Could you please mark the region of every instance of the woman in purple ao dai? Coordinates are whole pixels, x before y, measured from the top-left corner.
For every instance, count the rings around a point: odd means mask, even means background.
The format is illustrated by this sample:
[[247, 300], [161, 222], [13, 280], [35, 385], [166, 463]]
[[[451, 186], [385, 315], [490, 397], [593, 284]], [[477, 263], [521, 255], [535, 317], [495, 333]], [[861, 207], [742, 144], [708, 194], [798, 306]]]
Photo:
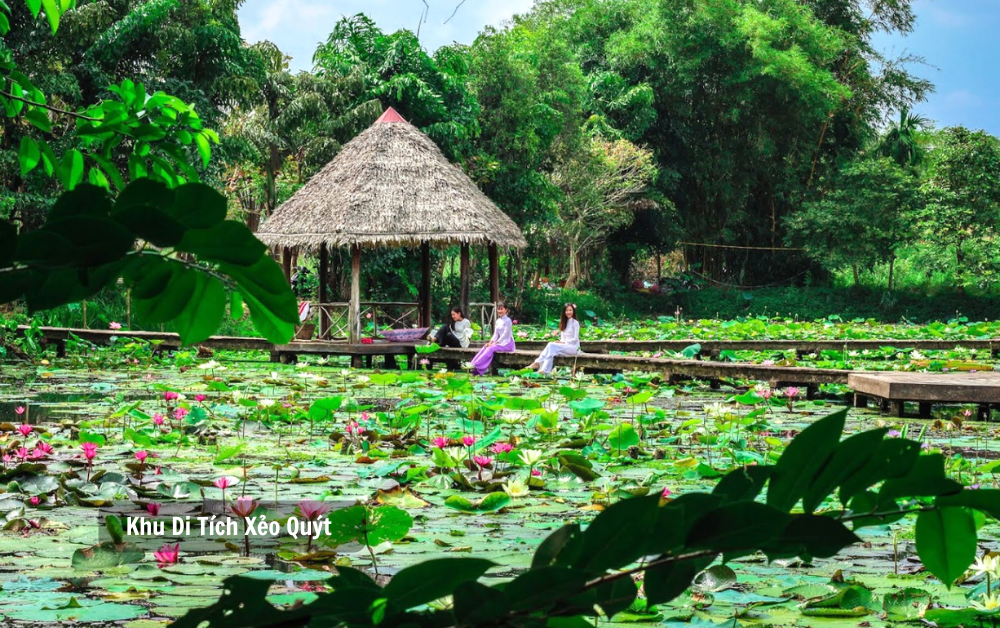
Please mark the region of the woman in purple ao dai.
[[476, 355], [471, 362], [473, 371], [476, 375], [483, 375], [488, 371], [495, 352], [511, 352], [515, 350], [515, 344], [512, 331], [512, 322], [508, 315], [508, 309], [504, 302], [498, 302], [497, 307], [497, 319], [493, 336]]

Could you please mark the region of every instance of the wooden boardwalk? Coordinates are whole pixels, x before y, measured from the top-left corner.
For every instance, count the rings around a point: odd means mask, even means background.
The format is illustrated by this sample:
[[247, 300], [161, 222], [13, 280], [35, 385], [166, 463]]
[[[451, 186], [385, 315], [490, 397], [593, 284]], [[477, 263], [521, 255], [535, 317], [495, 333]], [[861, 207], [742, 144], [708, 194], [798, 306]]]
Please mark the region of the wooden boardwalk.
[[905, 402], [914, 402], [918, 404], [920, 417], [929, 417], [933, 404], [976, 404], [979, 408], [978, 416], [982, 420], [988, 420], [992, 406], [1000, 406], [1000, 372], [928, 373], [898, 372], [855, 372], [848, 375], [848, 386], [855, 391], [855, 405], [864, 406], [871, 397], [896, 416], [905, 416]]
[[[867, 372], [688, 359], [657, 358], [610, 354], [616, 352], [681, 351], [692, 344], [700, 344], [702, 352], [715, 355], [724, 350], [819, 352], [823, 350], [860, 351], [892, 347], [901, 351], [947, 349], [958, 346], [994, 352], [1000, 347], [999, 340], [943, 340], [753, 341], [716, 341], [673, 340], [669, 341], [598, 341], [582, 343], [583, 352], [577, 355], [556, 358], [556, 364], [589, 372], [618, 372], [631, 371], [657, 373], [669, 380], [702, 379], [712, 382], [763, 381], [777, 387], [804, 386], [811, 395], [821, 384], [846, 384], [856, 392], [855, 401], [860, 406], [873, 397], [886, 409], [900, 416], [904, 415], [906, 402], [918, 403], [920, 416], [929, 416], [932, 404], [978, 404], [980, 418], [987, 418], [993, 406], [1000, 407], [1000, 372], [954, 373]], [[441, 349], [431, 354], [417, 355], [415, 343], [392, 343], [377, 341], [371, 344], [349, 344], [345, 342], [296, 341], [283, 345], [274, 345], [261, 338], [214, 336], [197, 345], [217, 349], [267, 351], [272, 361], [294, 362], [299, 355], [350, 356], [353, 366], [371, 365], [373, 356], [384, 356], [387, 367], [395, 367], [399, 355], [410, 361], [424, 356], [434, 363], [448, 362], [453, 366], [471, 360], [478, 349]], [[41, 342], [56, 345], [61, 356], [71, 335], [96, 344], [109, 344], [113, 337], [133, 338], [156, 343], [159, 350], [175, 350], [182, 346], [178, 335], [173, 333], [117, 330], [100, 330], [41, 327]], [[518, 342], [518, 351], [496, 354], [495, 368], [524, 369], [535, 359], [545, 342]], [[29, 329], [22, 325], [17, 332], [23, 335]]]
[[[112, 338], [130, 338], [158, 344], [158, 350], [177, 350], [183, 346], [178, 334], [169, 332], [136, 331], [128, 330], [104, 330], [75, 328], [39, 327], [41, 344], [56, 344], [58, 356], [64, 356], [66, 344], [71, 335], [95, 344], [110, 344]], [[250, 337], [213, 336], [195, 345], [215, 349], [222, 349], [242, 351], [269, 351], [275, 346], [264, 338]], [[24, 336], [30, 328], [22, 325], [17, 328], [18, 335]]]

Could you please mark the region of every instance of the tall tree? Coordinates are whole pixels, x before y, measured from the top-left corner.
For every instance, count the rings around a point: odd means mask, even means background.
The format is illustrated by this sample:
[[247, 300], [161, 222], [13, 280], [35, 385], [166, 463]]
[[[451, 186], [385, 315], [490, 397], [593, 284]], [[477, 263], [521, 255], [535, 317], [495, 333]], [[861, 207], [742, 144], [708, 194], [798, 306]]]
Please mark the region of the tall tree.
[[859, 270], [887, 262], [889, 266], [888, 289], [893, 290], [895, 260], [899, 250], [914, 241], [917, 217], [922, 208], [923, 200], [916, 178], [893, 160], [884, 157], [861, 159], [850, 163], [828, 181], [821, 181], [823, 195], [819, 200], [807, 202], [802, 210], [786, 218], [790, 243], [804, 248], [808, 256], [831, 270], [851, 268], [856, 286], [860, 283]]
[[[937, 252], [947, 252], [954, 257], [956, 285], [961, 292], [971, 286], [985, 287], [995, 282], [1000, 261], [995, 252], [998, 241], [997, 233], [1000, 228], [1000, 140], [982, 131], [971, 131], [963, 127], [949, 127], [932, 136], [926, 190], [928, 203], [921, 222], [925, 238], [935, 244]], [[942, 256], [934, 255], [935, 260], [940, 260]]]

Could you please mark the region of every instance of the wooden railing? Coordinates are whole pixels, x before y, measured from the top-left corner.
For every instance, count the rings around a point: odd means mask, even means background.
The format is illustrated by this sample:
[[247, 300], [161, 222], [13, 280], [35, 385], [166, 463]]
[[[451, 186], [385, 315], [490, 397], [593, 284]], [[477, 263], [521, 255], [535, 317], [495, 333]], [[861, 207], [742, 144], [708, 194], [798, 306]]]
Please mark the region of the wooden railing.
[[[419, 322], [419, 304], [407, 302], [364, 302], [360, 302], [360, 323], [362, 336], [377, 336], [380, 330], [396, 328], [410, 328]], [[350, 303], [346, 302], [316, 304], [314, 311], [317, 327], [317, 338], [323, 340], [334, 340], [347, 339], [349, 335], [349, 325], [348, 318]]]
[[470, 303], [468, 315], [470, 319], [474, 322], [478, 320], [481, 329], [480, 334], [480, 339], [485, 340], [492, 336], [493, 329], [496, 319], [496, 303]]

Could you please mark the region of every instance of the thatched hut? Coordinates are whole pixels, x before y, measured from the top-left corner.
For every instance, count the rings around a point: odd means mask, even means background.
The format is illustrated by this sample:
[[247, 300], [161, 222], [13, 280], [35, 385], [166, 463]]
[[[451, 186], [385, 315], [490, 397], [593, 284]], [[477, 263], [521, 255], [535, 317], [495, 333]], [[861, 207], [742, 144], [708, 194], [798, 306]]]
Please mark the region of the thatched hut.
[[382, 246], [420, 247], [422, 254], [422, 278], [420, 294], [420, 324], [430, 325], [430, 246], [461, 245], [461, 304], [467, 311], [469, 299], [469, 247], [474, 244], [489, 247], [491, 301], [498, 300], [498, 247], [521, 248], [527, 244], [518, 226], [486, 197], [459, 167], [449, 162], [434, 142], [389, 107], [375, 123], [344, 146], [338, 155], [312, 178], [260, 226], [257, 236], [271, 247], [318, 251], [320, 259], [320, 303], [326, 303], [328, 252], [330, 247], [349, 247], [352, 253], [351, 300], [348, 314], [349, 342], [357, 342], [360, 336], [360, 264], [362, 248]]

